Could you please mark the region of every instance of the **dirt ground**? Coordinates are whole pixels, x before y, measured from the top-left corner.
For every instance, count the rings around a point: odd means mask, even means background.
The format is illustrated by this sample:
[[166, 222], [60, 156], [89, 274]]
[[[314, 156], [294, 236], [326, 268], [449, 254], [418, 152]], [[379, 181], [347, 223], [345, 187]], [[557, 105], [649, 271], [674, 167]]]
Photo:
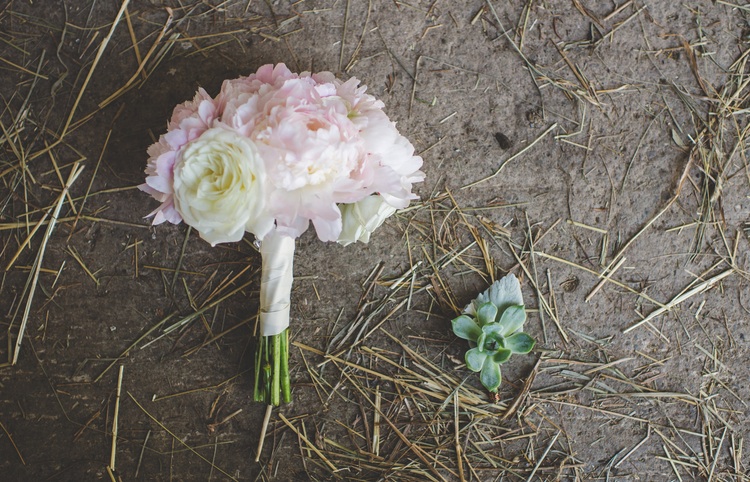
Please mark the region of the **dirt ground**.
[[[750, 461], [744, 441], [750, 429], [748, 247], [750, 228], [750, 172], [747, 162], [750, 8], [732, 2], [421, 0], [106, 0], [50, 1], [0, 1], [0, 318], [5, 339], [1, 341], [0, 398], [0, 477], [7, 481], [172, 480], [467, 480], [748, 481]], [[224, 79], [249, 74], [263, 64], [280, 62], [295, 70], [325, 70], [364, 81], [425, 160], [426, 181], [416, 188], [422, 199], [386, 222], [368, 245], [323, 244], [310, 230], [297, 241], [292, 319], [292, 403], [273, 411], [259, 462], [254, 462], [266, 406], [251, 401], [260, 259], [249, 235], [241, 242], [212, 248], [184, 225], [151, 227], [143, 217], [157, 205], [134, 187], [142, 182], [147, 147], [164, 131], [173, 106], [191, 98], [199, 85], [215, 95]], [[478, 293], [507, 272], [519, 276], [530, 316], [524, 329], [539, 341], [533, 352], [504, 364], [499, 401], [493, 401], [462, 362], [466, 343], [452, 334], [449, 321]], [[62, 193], [77, 165], [84, 170]]]

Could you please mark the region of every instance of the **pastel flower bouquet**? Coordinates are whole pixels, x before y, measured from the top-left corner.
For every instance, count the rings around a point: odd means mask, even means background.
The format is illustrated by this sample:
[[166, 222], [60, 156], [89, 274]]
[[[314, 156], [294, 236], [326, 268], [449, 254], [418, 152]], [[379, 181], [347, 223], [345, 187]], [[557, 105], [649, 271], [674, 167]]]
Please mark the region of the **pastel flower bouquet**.
[[175, 107], [166, 132], [148, 150], [147, 178], [140, 188], [162, 204], [150, 214], [155, 225], [167, 221], [176, 225], [183, 221], [198, 231], [201, 237], [212, 245], [240, 241], [247, 231], [259, 241], [262, 260], [259, 319], [261, 336], [256, 353], [254, 399], [274, 405], [291, 401], [288, 361], [288, 334], [295, 240], [312, 224], [320, 241], [336, 241], [343, 245], [368, 241], [372, 232], [399, 209], [418, 197], [412, 193], [412, 184], [423, 180], [422, 159], [414, 154], [414, 148], [383, 111], [384, 104], [368, 93], [355, 77], [343, 82], [329, 72], [296, 74], [282, 64], [262, 66], [255, 74], [224, 82], [216, 98], [200, 89], [193, 100]]

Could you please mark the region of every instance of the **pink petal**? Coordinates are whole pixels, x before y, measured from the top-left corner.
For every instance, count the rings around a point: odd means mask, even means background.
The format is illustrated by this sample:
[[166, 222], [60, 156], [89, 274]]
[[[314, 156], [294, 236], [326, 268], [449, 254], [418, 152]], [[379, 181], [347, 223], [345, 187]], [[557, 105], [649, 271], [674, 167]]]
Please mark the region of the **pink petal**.
[[173, 150], [177, 150], [188, 142], [188, 138], [187, 134], [184, 130], [180, 129], [176, 129], [170, 131], [163, 136], [164, 139]]
[[150, 176], [146, 178], [146, 184], [155, 190], [164, 193], [172, 193], [173, 191], [171, 183], [166, 178], [158, 176]]

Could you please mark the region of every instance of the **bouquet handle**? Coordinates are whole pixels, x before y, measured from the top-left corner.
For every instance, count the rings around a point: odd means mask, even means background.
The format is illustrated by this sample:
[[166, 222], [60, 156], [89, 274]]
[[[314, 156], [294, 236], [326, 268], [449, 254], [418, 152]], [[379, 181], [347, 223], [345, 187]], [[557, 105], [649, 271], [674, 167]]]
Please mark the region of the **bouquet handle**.
[[293, 279], [293, 260], [295, 248], [294, 239], [288, 236], [280, 235], [275, 231], [271, 231], [263, 240], [261, 245], [262, 267], [260, 295], [260, 331], [262, 336], [268, 336], [277, 335], [284, 331], [289, 325], [290, 303], [291, 290]]
[[260, 334], [256, 356], [254, 395], [255, 400], [278, 406], [282, 400], [285, 404], [291, 401], [289, 372], [288, 367], [288, 333], [291, 290], [293, 279], [293, 260], [295, 245], [294, 238], [280, 235], [274, 230], [264, 238], [261, 245], [262, 267], [260, 297]]

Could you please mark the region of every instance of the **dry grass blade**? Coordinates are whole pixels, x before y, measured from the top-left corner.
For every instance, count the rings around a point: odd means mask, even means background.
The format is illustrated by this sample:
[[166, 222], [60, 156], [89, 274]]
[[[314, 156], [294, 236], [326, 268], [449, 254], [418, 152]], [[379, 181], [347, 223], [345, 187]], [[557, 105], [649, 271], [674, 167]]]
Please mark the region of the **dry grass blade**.
[[260, 432], [258, 447], [256, 453], [255, 462], [259, 462], [262, 452], [264, 444], [265, 438], [273, 409], [273, 405], [267, 405], [264, 417], [262, 424], [261, 433]]
[[[639, 15], [640, 13], [648, 8], [648, 5], [644, 5], [637, 10], [623, 21], [616, 24], [609, 32], [605, 34], [595, 43], [595, 47], [602, 45], [603, 41], [608, 38], [612, 42], [614, 39], [614, 34], [615, 32], [629, 23]], [[621, 8], [617, 8], [613, 14], [619, 12]], [[622, 7], [626, 6], [631, 2], [625, 2]]]
[[515, 414], [528, 394], [538, 372], [542, 359], [538, 358], [531, 372], [524, 383], [522, 388], [508, 408], [502, 416], [501, 420], [508, 420]]
[[602, 272], [601, 276], [601, 280], [591, 291], [586, 297], [584, 301], [588, 303], [605, 284], [609, 281], [611, 277], [624, 263], [626, 259], [625, 257], [621, 257], [614, 266], [610, 269], [606, 269]]
[[[73, 226], [69, 239], [74, 231], [78, 221], [82, 215], [84, 207], [89, 196], [93, 185], [98, 173], [112, 133], [111, 128], [107, 134], [99, 156], [85, 193], [81, 201]], [[88, 273], [88, 271], [81, 260], [77, 258], [77, 259]]]
[[151, 430], [148, 430], [142, 445], [138, 460], [138, 463], [136, 467], [135, 474], [136, 479], [141, 468], [144, 453], [149, 439], [151, 434]]
[[368, 29], [372, 10], [372, 0], [368, 0], [367, 9], [365, 19], [362, 25], [362, 31], [359, 38], [357, 45], [354, 50], [347, 64], [344, 69], [344, 72], [348, 72], [356, 65], [359, 60], [358, 58], [360, 54], [365, 37], [365, 34], [370, 30]]
[[[605, 279], [607, 282], [624, 289], [652, 303], [657, 306], [662, 307], [666, 306], [651, 297], [623, 283], [605, 276], [601, 279]], [[600, 273], [578, 264], [562, 258], [539, 251], [535, 253], [542, 257], [576, 268], [589, 273], [595, 276], [600, 276]]]
[[540, 403], [548, 403], [571, 407], [574, 408], [579, 408], [615, 417], [629, 420], [646, 424], [651, 423], [648, 419], [631, 415], [616, 412], [611, 410], [603, 409], [591, 406], [568, 402], [561, 400], [542, 398], [534, 398], [534, 401]]
[[279, 413], [280, 418], [299, 438], [301, 440], [306, 444], [308, 448], [312, 450], [315, 454], [319, 456], [321, 459], [332, 471], [337, 472], [338, 470], [325, 456], [315, 445], [288, 420], [283, 414]]
[[25, 249], [30, 243], [32, 239], [37, 232], [45, 223], [50, 212], [51, 211], [46, 211], [42, 217], [35, 225], [24, 241], [19, 247], [16, 252], [11, 258], [5, 267], [5, 271], [9, 271], [12, 267], [15, 262]]
[[499, 175], [500, 173], [507, 164], [519, 157], [532, 148], [540, 141], [544, 138], [551, 132], [558, 127], [557, 123], [553, 123], [543, 132], [529, 144], [517, 152], [501, 163], [497, 170], [491, 175], [469, 184], [462, 187], [461, 190], [467, 189], [483, 183], [492, 179]]
[[[463, 452], [460, 441], [460, 424], [459, 419], [460, 405], [460, 401], [458, 397], [458, 391], [454, 391], [453, 397], [454, 413], [454, 432], [455, 436], [454, 441], [458, 469], [459, 479], [461, 482], [465, 481], [463, 458]], [[375, 408], [379, 410], [379, 406]]]
[[714, 452], [714, 456], [711, 465], [707, 480], [707, 482], [712, 482], [713, 478], [716, 468], [717, 463], [720, 457], [721, 452], [725, 439], [728, 428], [729, 427], [725, 426], [718, 446]]
[[534, 480], [534, 476], [541, 465], [545, 459], [555, 443], [556, 443], [557, 439], [561, 433], [561, 431], [558, 431], [549, 443], [541, 457], [539, 459], [537, 463], [526, 480], [528, 482]]
[[634, 453], [644, 444], [647, 442], [651, 435], [651, 427], [652, 426], [648, 425], [648, 431], [647, 435], [622, 457], [613, 467], [617, 468], [623, 463]]
[[112, 431], [112, 442], [110, 458], [110, 462], [108, 467], [113, 473], [116, 469], [115, 467], [118, 427], [119, 413], [124, 367], [122, 364], [120, 367], [117, 384], [117, 388]]
[[[144, 81], [146, 78], [146, 65], [163, 39], [171, 24], [173, 18], [171, 9], [167, 9], [168, 17], [163, 27], [149, 50], [144, 58], [139, 60], [139, 65], [132, 77], [120, 88], [112, 94], [106, 99], [99, 103], [98, 107], [101, 109], [112, 103], [137, 84], [138, 77], [142, 75]], [[137, 42], [134, 41], [133, 43], [137, 57], [140, 57], [137, 48]], [[130, 25], [129, 16], [125, 16], [132, 36], [132, 29]]]
[[22, 72], [46, 80], [50, 79], [46, 76], [30, 70], [4, 58], [0, 57], [0, 61], [5, 63], [17, 69]]
[[380, 456], [380, 445], [381, 437], [380, 439], [381, 416], [381, 408], [382, 398], [379, 386], [376, 386], [375, 395], [375, 410], [373, 416], [373, 436], [372, 444], [373, 452], [376, 456]]
[[155, 402], [186, 395], [201, 392], [209, 392], [224, 387], [231, 382], [253, 370], [249, 368], [216, 384], [204, 386], [183, 391], [157, 396], [155, 393], [150, 401]]
[[627, 333], [663, 314], [693, 296], [706, 291], [722, 280], [735, 272], [735, 268], [730, 268], [725, 271], [714, 276], [705, 281], [700, 283], [692, 288], [687, 290], [676, 296], [666, 304], [656, 309], [642, 320], [623, 330], [623, 333]]
[[580, 68], [572, 62], [562, 49], [556, 44], [554, 45], [559, 54], [576, 78], [586, 95], [582, 96], [590, 103], [598, 107], [602, 107], [599, 100], [596, 91], [592, 86]]
[[[34, 262], [33, 269], [28, 280], [25, 291], [27, 294], [26, 306], [21, 320], [15, 345], [13, 352], [11, 364], [15, 365], [17, 362], [26, 327], [30, 313], [44, 257], [45, 250], [57, 222], [60, 211], [66, 197], [67, 193], [84, 168], [77, 162], [72, 166], [70, 174], [61, 194], [59, 196], [46, 231]], [[14, 323], [9, 324], [9, 332]]]
[[237, 479], [219, 467], [196, 451], [195, 449], [184, 442], [182, 438], [179, 437], [171, 431], [155, 417], [145, 409], [131, 393], [127, 392], [130, 398], [145, 415], [171, 436], [173, 440], [184, 446], [188, 450], [211, 467], [230, 479], [230, 480], [237, 481]]
[[12, 436], [5, 426], [1, 421], [0, 423], [0, 428], [3, 431], [13, 447], [22, 464], [26, 466], [26, 462], [21, 454], [21, 453]]
[[77, 250], [70, 245], [66, 251], [70, 254], [83, 270], [89, 278], [91, 278], [98, 287], [100, 284], [99, 280], [96, 277], [96, 273], [91, 271], [81, 257]]
[[159, 329], [166, 323], [173, 318], [177, 316], [177, 311], [164, 318], [149, 329], [132, 343], [116, 358], [93, 380], [94, 383], [99, 382], [105, 374], [143, 340]]
[[64, 138], [68, 130], [75, 115], [78, 106], [85, 92], [93, 74], [106, 48], [126, 10], [130, 0], [123, 0], [120, 8], [113, 22], [107, 35], [102, 41], [92, 64], [75, 101], [60, 135], [60, 139]]
[[[662, 215], [666, 213], [679, 198], [686, 180], [688, 180], [691, 166], [691, 161], [689, 160], [685, 164], [683, 171], [677, 183], [674, 194], [658, 212], [653, 216], [632, 236], [619, 248], [609, 264], [597, 276], [619, 285], [620, 284], [609, 278], [605, 278], [607, 271], [612, 272], [613, 268], [619, 261], [632, 244], [654, 224]], [[656, 304], [661, 306], [658, 302]]]
[[345, 10], [343, 23], [342, 36], [340, 44], [339, 61], [338, 66], [338, 70], [342, 71], [344, 67], [343, 63], [344, 61], [344, 55], [346, 43], [347, 29], [349, 19], [350, 9], [351, 0], [347, 0], [345, 6]]

